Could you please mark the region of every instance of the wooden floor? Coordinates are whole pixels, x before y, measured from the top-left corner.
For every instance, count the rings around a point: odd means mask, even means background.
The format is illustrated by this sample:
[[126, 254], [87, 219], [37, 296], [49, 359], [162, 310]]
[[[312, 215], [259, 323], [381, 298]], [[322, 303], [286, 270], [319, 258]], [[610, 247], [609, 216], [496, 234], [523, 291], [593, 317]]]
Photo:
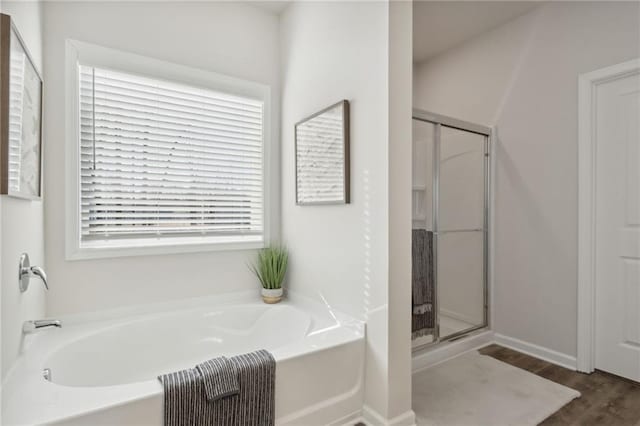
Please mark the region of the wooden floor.
[[581, 397], [572, 401], [543, 422], [544, 426], [559, 425], [640, 426], [640, 384], [606, 373], [597, 371], [589, 375], [575, 372], [518, 352], [496, 345], [491, 345], [479, 350], [482, 354], [490, 356], [504, 362], [531, 372], [539, 376], [577, 390], [581, 393]]

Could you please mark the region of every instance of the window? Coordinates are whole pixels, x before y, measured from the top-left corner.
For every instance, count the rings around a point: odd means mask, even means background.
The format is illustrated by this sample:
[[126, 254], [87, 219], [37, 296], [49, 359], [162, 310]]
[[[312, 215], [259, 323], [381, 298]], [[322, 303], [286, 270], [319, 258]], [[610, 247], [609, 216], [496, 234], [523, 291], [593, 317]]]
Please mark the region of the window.
[[205, 87], [188, 84], [84, 62], [81, 54], [76, 62], [77, 96], [77, 192], [78, 223], [76, 252], [151, 247], [166, 247], [246, 245], [260, 246], [265, 238], [265, 96], [250, 96], [216, 88], [216, 78]]

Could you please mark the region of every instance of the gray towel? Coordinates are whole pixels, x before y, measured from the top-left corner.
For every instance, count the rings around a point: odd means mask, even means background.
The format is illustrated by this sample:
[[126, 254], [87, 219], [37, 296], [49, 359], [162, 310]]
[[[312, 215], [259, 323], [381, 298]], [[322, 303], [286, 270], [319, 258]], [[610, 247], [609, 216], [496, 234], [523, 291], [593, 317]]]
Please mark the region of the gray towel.
[[205, 392], [206, 392], [207, 400], [212, 401], [225, 397], [239, 393], [240, 389], [238, 381], [238, 375], [235, 363], [231, 362], [225, 357], [219, 357], [197, 365], [196, 367], [203, 381]]
[[197, 368], [184, 370], [159, 376], [158, 378], [163, 385], [164, 393], [164, 425], [169, 426], [272, 426], [275, 422], [275, 359], [265, 349], [250, 353], [236, 356], [229, 359], [237, 370], [240, 393], [213, 401], [208, 401], [202, 376]]
[[435, 323], [435, 316], [433, 310], [433, 304], [435, 299], [433, 241], [433, 232], [422, 229], [412, 229], [412, 337], [415, 338], [432, 333]]

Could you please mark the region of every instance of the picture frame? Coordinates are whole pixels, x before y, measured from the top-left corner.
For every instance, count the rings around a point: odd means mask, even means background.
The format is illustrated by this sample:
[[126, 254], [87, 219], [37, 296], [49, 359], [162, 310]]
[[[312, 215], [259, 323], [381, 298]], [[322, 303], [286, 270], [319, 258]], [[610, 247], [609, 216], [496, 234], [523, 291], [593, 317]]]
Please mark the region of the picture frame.
[[42, 196], [42, 129], [43, 83], [42, 77], [14, 23], [9, 15], [0, 14], [0, 194], [31, 200], [39, 200]]
[[350, 105], [348, 100], [343, 100], [321, 110], [295, 124], [295, 196], [297, 205], [317, 205], [350, 204]]

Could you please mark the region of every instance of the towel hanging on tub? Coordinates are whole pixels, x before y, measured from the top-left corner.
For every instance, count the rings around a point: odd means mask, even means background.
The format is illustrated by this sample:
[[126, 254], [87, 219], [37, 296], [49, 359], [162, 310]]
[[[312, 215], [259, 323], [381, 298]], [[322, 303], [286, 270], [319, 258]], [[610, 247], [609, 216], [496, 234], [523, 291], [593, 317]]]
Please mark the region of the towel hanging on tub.
[[[164, 388], [164, 425], [169, 426], [271, 426], [275, 424], [275, 359], [266, 349], [253, 352], [232, 357], [228, 359], [202, 363], [194, 368], [166, 374], [158, 377]], [[217, 379], [223, 379], [226, 383], [212, 383]], [[237, 380], [234, 386], [234, 370]]]
[[196, 368], [202, 380], [206, 396], [208, 401], [214, 401], [229, 396], [240, 393], [240, 387], [238, 377], [238, 372], [235, 363], [224, 357], [219, 357], [207, 361], [197, 365]]

